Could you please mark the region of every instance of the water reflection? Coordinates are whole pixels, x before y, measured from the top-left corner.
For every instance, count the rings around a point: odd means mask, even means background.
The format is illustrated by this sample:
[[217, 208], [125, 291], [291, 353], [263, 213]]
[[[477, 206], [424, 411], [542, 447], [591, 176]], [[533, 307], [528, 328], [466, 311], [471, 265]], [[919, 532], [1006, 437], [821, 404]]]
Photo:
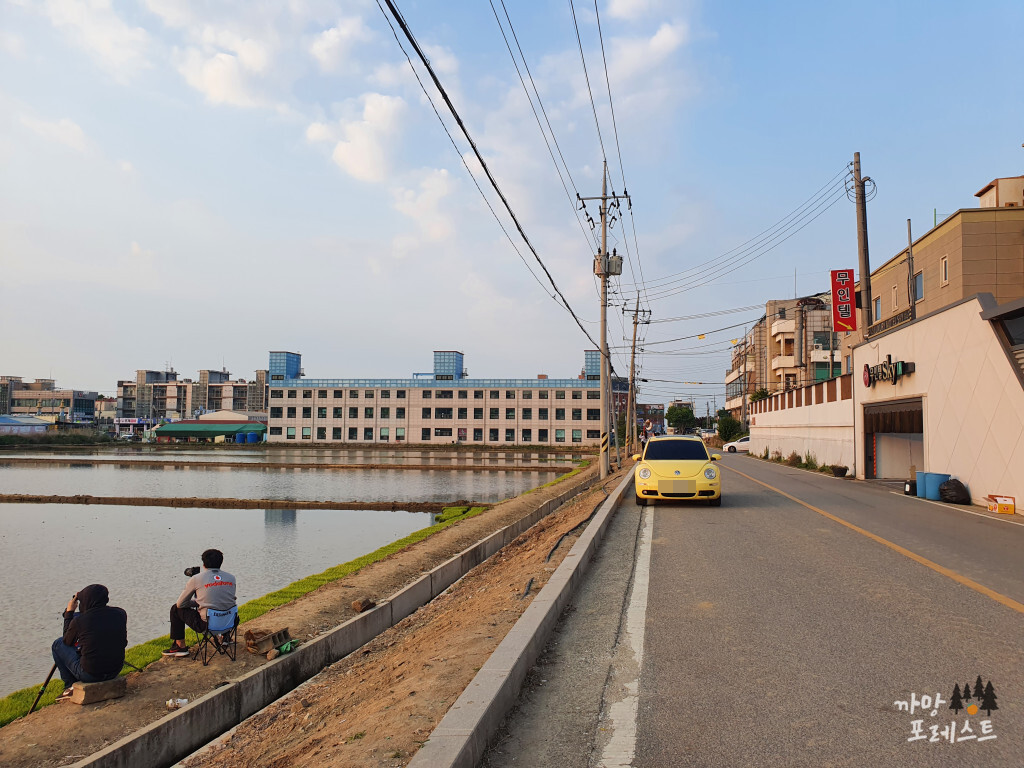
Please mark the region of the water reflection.
[[270, 509], [265, 511], [264, 523], [268, 527], [276, 527], [289, 526], [294, 527], [296, 523], [296, 510], [286, 510]]

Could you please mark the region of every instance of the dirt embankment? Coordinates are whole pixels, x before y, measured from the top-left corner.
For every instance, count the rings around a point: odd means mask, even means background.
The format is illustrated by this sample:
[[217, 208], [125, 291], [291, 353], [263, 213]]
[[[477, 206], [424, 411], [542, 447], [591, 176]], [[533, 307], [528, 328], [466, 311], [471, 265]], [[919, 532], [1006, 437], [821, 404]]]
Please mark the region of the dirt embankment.
[[[544, 559], [559, 538], [585, 521], [603, 494], [599, 485], [541, 523], [434, 601], [303, 688], [260, 714], [267, 737], [242, 725], [235, 738], [218, 752], [216, 765], [281, 766], [318, 764], [343, 766], [404, 765], [436, 724], [546, 580], [572, 542], [563, 540], [549, 563]], [[165, 701], [172, 698], [196, 699], [226, 681], [267, 662], [263, 657], [241, 652], [235, 664], [219, 656], [206, 668], [187, 659], [166, 658], [129, 677], [126, 698], [86, 707], [64, 704], [48, 707], [0, 729], [0, 766], [16, 768], [68, 765], [166, 715]], [[241, 628], [268, 631], [288, 627], [293, 637], [308, 640], [352, 617], [352, 600], [366, 597], [379, 601], [489, 533], [522, 517], [543, 502], [597, 473], [594, 465], [565, 482], [504, 502], [360, 571], [260, 617]], [[530, 577], [534, 579], [529, 595], [520, 598]]]
[[463, 500], [443, 503], [425, 502], [368, 502], [346, 501], [300, 501], [294, 500], [179, 497], [142, 497], [74, 495], [16, 494], [0, 494], [0, 503], [74, 504], [93, 505], [117, 505], [194, 508], [249, 509], [338, 509], [401, 510], [413, 512], [437, 512], [447, 507], [459, 506], [472, 507], [490, 507], [490, 504]]

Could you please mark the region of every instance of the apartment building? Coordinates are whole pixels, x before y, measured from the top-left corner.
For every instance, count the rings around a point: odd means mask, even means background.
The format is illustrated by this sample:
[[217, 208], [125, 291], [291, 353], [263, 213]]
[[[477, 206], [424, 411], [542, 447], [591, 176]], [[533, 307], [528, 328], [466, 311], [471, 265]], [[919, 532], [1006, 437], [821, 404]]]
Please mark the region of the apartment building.
[[117, 417], [125, 424], [140, 423], [126, 420], [142, 420], [142, 424], [151, 424], [166, 420], [193, 418], [201, 414], [220, 410], [243, 411], [266, 411], [266, 392], [267, 370], [257, 370], [254, 380], [232, 379], [229, 370], [199, 370], [197, 381], [190, 378], [179, 379], [176, 371], [169, 369], [165, 371], [137, 370], [135, 380], [118, 381], [117, 398]]
[[452, 444], [508, 445], [517, 444], [599, 446], [601, 434], [600, 354], [587, 354], [579, 378], [553, 379], [543, 375], [530, 379], [469, 379], [461, 351], [435, 351], [433, 370], [404, 379], [305, 379], [300, 354], [276, 350], [270, 353], [268, 442]]
[[95, 392], [57, 388], [54, 379], [37, 379], [33, 381], [25, 381], [19, 376], [0, 376], [0, 414], [15, 416], [32, 416], [54, 423], [92, 424], [95, 420], [95, 402], [99, 395]]

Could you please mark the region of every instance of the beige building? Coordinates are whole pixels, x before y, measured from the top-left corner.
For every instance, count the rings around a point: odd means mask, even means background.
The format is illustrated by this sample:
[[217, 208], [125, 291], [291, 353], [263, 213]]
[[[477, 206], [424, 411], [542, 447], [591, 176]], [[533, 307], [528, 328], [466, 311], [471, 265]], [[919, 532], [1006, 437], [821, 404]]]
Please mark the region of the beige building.
[[0, 376], [0, 414], [16, 416], [33, 416], [52, 423], [92, 424], [95, 420], [95, 403], [99, 393], [67, 389], [58, 389], [53, 379], [37, 379], [33, 381], [25, 381], [19, 376]]
[[137, 370], [135, 380], [118, 381], [118, 418], [124, 420], [141, 420], [145, 424], [157, 423], [162, 420], [177, 420], [196, 417], [204, 413], [221, 410], [244, 411], [265, 411], [267, 371], [258, 369], [253, 380], [233, 379], [227, 370], [200, 370], [197, 381], [189, 378], [179, 380], [177, 371], [170, 369], [165, 371]]

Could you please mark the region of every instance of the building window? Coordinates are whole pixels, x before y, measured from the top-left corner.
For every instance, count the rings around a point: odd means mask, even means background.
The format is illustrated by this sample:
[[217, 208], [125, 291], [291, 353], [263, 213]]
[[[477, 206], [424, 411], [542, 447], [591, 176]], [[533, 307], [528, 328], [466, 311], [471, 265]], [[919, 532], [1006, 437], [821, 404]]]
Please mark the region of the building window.
[[577, 443], [582, 442], [582, 430], [574, 429], [572, 431], [572, 442]]
[[332, 430], [332, 440], [342, 440], [342, 428], [338, 427], [334, 427]]
[[587, 420], [600, 420], [600, 409], [587, 409]]
[[359, 396], [359, 391], [357, 390], [350, 390], [349, 395], [350, 398], [358, 398]]
[[572, 399], [577, 400], [582, 399], [582, 391], [580, 390], [573, 390], [572, 393]]
[[565, 408], [555, 408], [555, 420], [560, 420], [565, 421]]
[[312, 397], [312, 390], [308, 389], [304, 389], [302, 392], [302, 398], [305, 399], [311, 399]]
[[297, 390], [291, 389], [289, 390], [288, 391], [287, 398], [290, 399], [296, 399], [297, 397]]
[[327, 397], [327, 390], [318, 390], [318, 399], [326, 399]]
[[457, 419], [464, 420], [468, 418], [468, 408], [458, 408], [457, 415]]
[[397, 399], [405, 399], [406, 397], [406, 391], [404, 390], [397, 390], [396, 395]]
[[302, 427], [302, 431], [301, 438], [304, 440], [310, 440], [312, 436], [312, 427]]
[[450, 428], [435, 428], [434, 435], [440, 437], [452, 437], [454, 431]]
[[343, 390], [337, 390], [337, 389], [333, 391], [333, 395], [334, 399], [342, 399], [344, 395], [344, 394]]
[[283, 399], [283, 390], [271, 390], [271, 399]]
[[385, 399], [390, 399], [391, 394], [389, 390], [381, 390], [380, 393], [380, 398]]
[[297, 411], [296, 407], [287, 407], [287, 418], [296, 418]]
[[483, 419], [483, 408], [473, 408], [473, 419]]
[[914, 275], [915, 293], [915, 302], [920, 301], [924, 298], [923, 281], [923, 272], [920, 272]]
[[564, 390], [556, 390], [555, 393], [555, 399], [566, 399], [566, 394]]
[[364, 399], [373, 399], [375, 395], [373, 390], [365, 390], [363, 395]]
[[374, 411], [373, 407], [364, 407], [364, 418], [372, 419], [374, 415]]
[[549, 438], [547, 429], [538, 429], [538, 440], [541, 442], [547, 442]]
[[389, 441], [389, 427], [381, 427], [379, 431], [379, 437], [380, 441], [385, 442]]
[[468, 391], [463, 389], [458, 391], [458, 399], [467, 399], [468, 397]]
[[288, 427], [286, 434], [286, 439], [294, 440], [296, 436], [296, 431], [295, 427]]
[[515, 413], [515, 408], [505, 408], [505, 419], [507, 420], [511, 419], [515, 419], [516, 414]]
[[492, 442], [498, 442], [499, 438], [499, 430], [496, 428], [490, 428], [488, 434], [488, 440]]
[[522, 442], [527, 443], [532, 441], [532, 429], [522, 429]]
[[474, 395], [474, 399], [483, 399], [483, 391], [481, 390], [474, 390], [473, 397]]
[[948, 284], [949, 280], [948, 257], [943, 257], [940, 261], [940, 285], [944, 286]]
[[489, 419], [499, 419], [499, 408], [489, 408]]
[[587, 430], [586, 435], [588, 439], [600, 439], [600, 430]]
[[270, 427], [269, 430], [270, 435], [277, 436], [282, 435], [283, 431], [281, 427]]
[[332, 411], [332, 418], [339, 419], [343, 418], [343, 407], [334, 407]]
[[599, 400], [601, 396], [600, 390], [588, 390], [587, 395], [587, 399], [592, 400]]
[[497, 390], [490, 390], [489, 393], [489, 398], [492, 399], [498, 399], [499, 397], [499, 391]]
[[548, 391], [546, 390], [542, 390], [538, 391], [538, 399], [548, 399]]
[[441, 399], [453, 399], [453, 390], [438, 390], [436, 393], [436, 398]]
[[578, 408], [572, 408], [572, 420], [577, 421], [582, 420], [582, 409]]
[[380, 419], [390, 419], [390, 407], [380, 407]]
[[524, 390], [521, 394], [522, 399], [532, 399], [532, 392], [528, 390]]
[[421, 428], [421, 441], [429, 441], [431, 438], [431, 432], [430, 428]]
[[317, 440], [326, 440], [326, 427], [317, 427]]
[[852, 367], [851, 356], [847, 355], [845, 359], [846, 363], [846, 373], [848, 374], [852, 372]]
[[538, 411], [538, 418], [541, 420], [548, 420], [549, 416], [549, 408], [540, 408]]
[[505, 429], [505, 443], [515, 443], [515, 429]]
[[483, 440], [483, 428], [473, 428], [473, 441], [479, 442]]
[[278, 419], [283, 417], [283, 407], [270, 407], [270, 418], [274, 419]]
[[453, 417], [453, 408], [434, 408], [434, 419], [442, 419], [451, 420]]
[[873, 322], [878, 322], [881, 317], [881, 297], [875, 297], [873, 304]]
[[364, 427], [363, 434], [363, 441], [373, 441], [373, 427]]
[[405, 439], [405, 427], [400, 427], [396, 429], [396, 442], [403, 442]]
[[396, 407], [396, 419], [404, 419], [406, 414], [405, 413], [405, 407]]
[[431, 407], [423, 407], [421, 410], [421, 418], [426, 419], [430, 419], [431, 415]]
[[422, 393], [422, 399], [432, 399], [433, 394], [431, 390], [424, 390]]
[[555, 429], [555, 443], [565, 443], [565, 429]]
[[522, 408], [522, 420], [532, 420], [532, 408]]
[[317, 407], [317, 418], [323, 419], [327, 419], [327, 407]]
[[353, 419], [358, 418], [358, 407], [348, 407], [348, 418]]
[[892, 309], [894, 313], [898, 307], [898, 291], [897, 286], [892, 286]]
[[358, 428], [354, 427], [350, 427], [348, 430], [348, 440], [353, 441], [357, 440], [358, 436]]
[[515, 391], [513, 390], [506, 390], [505, 394], [505, 398], [508, 399], [515, 399]]

